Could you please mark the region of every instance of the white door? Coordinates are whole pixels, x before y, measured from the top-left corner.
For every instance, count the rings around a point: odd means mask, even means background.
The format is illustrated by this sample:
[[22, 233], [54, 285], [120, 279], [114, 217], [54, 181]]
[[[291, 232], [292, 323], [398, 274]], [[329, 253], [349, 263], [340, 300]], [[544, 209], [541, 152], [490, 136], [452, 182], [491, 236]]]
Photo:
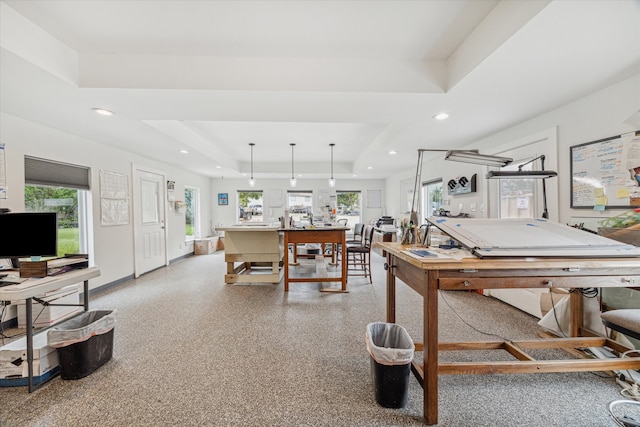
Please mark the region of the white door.
[[164, 186], [166, 181], [164, 173], [151, 171], [147, 168], [138, 168], [134, 166], [134, 217], [135, 277], [167, 264], [165, 214], [166, 207]]

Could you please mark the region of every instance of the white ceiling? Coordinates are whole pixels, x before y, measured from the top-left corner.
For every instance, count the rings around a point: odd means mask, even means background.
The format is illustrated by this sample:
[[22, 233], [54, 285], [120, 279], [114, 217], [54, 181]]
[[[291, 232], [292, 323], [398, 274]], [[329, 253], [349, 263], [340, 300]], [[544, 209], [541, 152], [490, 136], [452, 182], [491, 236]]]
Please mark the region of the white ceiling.
[[[435, 1], [105, 1], [9, 0], [0, 2], [0, 111], [212, 177], [241, 177], [250, 170], [250, 142], [254, 143], [254, 174], [256, 178], [291, 176], [291, 143], [295, 143], [295, 172], [305, 178], [328, 178], [330, 167], [330, 143], [335, 143], [335, 178], [383, 178], [414, 166], [417, 148], [460, 148], [640, 72], [640, 0], [617, 1]], [[92, 112], [94, 106], [117, 112], [113, 117], [101, 117]], [[451, 116], [441, 123], [431, 118], [442, 110]]]

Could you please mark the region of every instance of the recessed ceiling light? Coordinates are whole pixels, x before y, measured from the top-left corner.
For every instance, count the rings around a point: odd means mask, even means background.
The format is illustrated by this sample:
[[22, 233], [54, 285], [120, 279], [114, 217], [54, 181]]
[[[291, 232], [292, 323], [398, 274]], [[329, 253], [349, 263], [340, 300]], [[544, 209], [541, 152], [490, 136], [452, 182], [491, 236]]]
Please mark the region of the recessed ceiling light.
[[373, 170], [373, 166], [368, 166], [367, 169], [371, 170], [372, 168]]
[[353, 178], [357, 177], [357, 174], [353, 174], [352, 177], [355, 177]]
[[93, 111], [101, 115], [107, 116], [111, 116], [114, 115], [114, 111], [113, 113], [112, 111], [100, 108], [93, 108]]
[[396, 150], [390, 150], [388, 154], [390, 155], [394, 155], [398, 153], [397, 152]]
[[223, 167], [219, 165], [216, 165], [215, 167], [216, 169], [220, 169]]
[[185, 154], [189, 154], [189, 151], [184, 149], [183, 149], [179, 151], [181, 152], [179, 153]]
[[445, 112], [441, 112], [432, 117], [437, 120], [444, 120], [448, 118], [449, 116], [449, 114]]

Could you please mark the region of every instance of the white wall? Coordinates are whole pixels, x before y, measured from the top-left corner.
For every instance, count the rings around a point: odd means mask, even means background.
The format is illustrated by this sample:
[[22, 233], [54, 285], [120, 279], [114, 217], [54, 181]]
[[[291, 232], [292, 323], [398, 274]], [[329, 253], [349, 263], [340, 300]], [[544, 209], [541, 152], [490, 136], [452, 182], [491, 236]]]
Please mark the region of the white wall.
[[[227, 226], [237, 223], [238, 202], [237, 197], [237, 191], [263, 191], [263, 209], [265, 221], [272, 216], [275, 220], [284, 215], [284, 210], [287, 202], [286, 195], [287, 190], [291, 189], [288, 179], [256, 179], [256, 186], [252, 189], [248, 184], [248, 179], [213, 179], [213, 199], [212, 220], [214, 225], [219, 224]], [[314, 207], [318, 207], [316, 203], [318, 191], [328, 190], [330, 195], [335, 195], [335, 191], [362, 191], [362, 203], [361, 220], [366, 223], [377, 219], [384, 214], [385, 199], [384, 180], [336, 180], [336, 188], [330, 189], [328, 180], [318, 179], [299, 179], [297, 181], [296, 191], [314, 191]], [[367, 208], [367, 190], [380, 190], [382, 195], [381, 202], [381, 208]], [[284, 205], [280, 207], [270, 207], [269, 190], [281, 190], [284, 195]], [[229, 206], [217, 206], [217, 193], [228, 193]]]
[[[133, 216], [129, 225], [102, 227], [100, 220], [99, 171], [104, 170], [129, 175], [129, 185], [132, 186], [131, 169], [133, 163], [164, 171], [168, 179], [176, 182], [176, 198], [184, 200], [184, 185], [200, 187], [202, 203], [202, 219], [203, 229], [208, 229], [211, 219], [211, 179], [188, 172], [169, 165], [152, 161], [147, 158], [112, 148], [102, 144], [5, 114], [0, 114], [0, 141], [6, 145], [6, 160], [8, 196], [6, 200], [0, 199], [0, 207], [6, 207], [15, 212], [24, 211], [24, 156], [27, 155], [90, 167], [91, 171], [94, 246], [95, 264], [100, 267], [102, 275], [90, 282], [91, 289], [132, 275], [134, 268], [133, 253]], [[167, 242], [169, 259], [174, 259], [193, 251], [193, 245], [185, 245], [185, 234], [184, 215], [170, 209], [167, 215], [168, 238]]]
[[[246, 180], [212, 179], [113, 148], [6, 114], [0, 114], [0, 139], [6, 146], [8, 199], [0, 201], [0, 206], [16, 211], [24, 210], [24, 154], [86, 166], [92, 168], [95, 254], [95, 263], [101, 267], [102, 276], [91, 283], [92, 288], [133, 274], [133, 226], [104, 227], [100, 226], [98, 184], [100, 169], [131, 175], [131, 163], [142, 165], [165, 171], [168, 179], [176, 181], [176, 195], [180, 199], [185, 185], [200, 187], [202, 202], [201, 207], [203, 235], [215, 224], [229, 225], [236, 222], [236, 190], [250, 190]], [[640, 73], [631, 78], [483, 139], [469, 143], [469, 148], [477, 148], [486, 153], [552, 128], [557, 127], [557, 172], [559, 222], [568, 222], [572, 216], [611, 216], [620, 212], [609, 210], [603, 214], [592, 211], [570, 209], [569, 147], [578, 144], [635, 130], [622, 122], [640, 108]], [[338, 180], [336, 189], [346, 191], [361, 190], [363, 195], [362, 218], [366, 223], [383, 215], [402, 217], [408, 209], [405, 201], [407, 189], [412, 190], [415, 171], [414, 167], [384, 180]], [[443, 177], [444, 182], [461, 175], [469, 177], [474, 173], [478, 174], [478, 192], [451, 198], [450, 210], [455, 214], [461, 202], [466, 213], [473, 202], [479, 210], [473, 216], [486, 216], [480, 209], [487, 204], [487, 182], [484, 178], [485, 167], [444, 161], [440, 153], [426, 154], [422, 175], [422, 181]], [[184, 217], [170, 209], [167, 216], [169, 233], [168, 246], [170, 260], [192, 252], [192, 247], [184, 244]], [[264, 191], [266, 198], [270, 189], [288, 189], [288, 180], [259, 180], [256, 189]], [[300, 190], [329, 190], [327, 180], [308, 180], [300, 179], [296, 188]], [[368, 189], [382, 191], [382, 209], [366, 209]], [[284, 213], [284, 208], [274, 208], [269, 212], [269, 201], [265, 199], [266, 214], [276, 218]], [[229, 193], [229, 206], [217, 206], [217, 193]]]
[[[477, 141], [470, 142], [467, 148], [476, 148], [484, 153], [491, 154], [512, 144], [552, 128], [557, 128], [557, 153], [546, 153], [549, 164], [553, 164], [556, 155], [558, 177], [546, 181], [550, 185], [557, 185], [558, 193], [558, 222], [567, 223], [574, 217], [583, 217], [604, 218], [619, 214], [622, 210], [608, 210], [602, 213], [591, 210], [570, 208], [570, 147], [579, 144], [638, 130], [623, 122], [640, 109], [640, 73], [630, 78], [534, 118]], [[486, 181], [483, 167], [451, 162], [445, 162], [439, 154], [434, 161], [424, 161], [422, 176], [423, 181], [441, 177], [445, 183], [460, 173], [470, 174], [478, 172], [478, 192], [467, 196], [456, 196], [451, 207], [452, 213], [457, 213], [458, 200], [465, 204], [474, 203], [487, 205]], [[388, 196], [387, 209], [393, 217], [401, 214], [401, 190], [405, 182], [410, 181], [413, 189], [414, 168], [388, 178], [385, 185]], [[475, 216], [481, 217], [486, 216], [479, 212]]]

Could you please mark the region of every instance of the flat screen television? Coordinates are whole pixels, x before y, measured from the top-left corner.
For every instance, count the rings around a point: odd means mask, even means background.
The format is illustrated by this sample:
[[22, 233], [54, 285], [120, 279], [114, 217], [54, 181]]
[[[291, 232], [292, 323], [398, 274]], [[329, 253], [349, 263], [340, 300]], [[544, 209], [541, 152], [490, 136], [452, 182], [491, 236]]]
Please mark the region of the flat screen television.
[[[0, 258], [6, 258], [11, 259], [14, 267], [16, 267], [18, 258], [41, 257], [53, 257], [57, 256], [58, 237], [57, 216], [56, 212], [46, 212], [42, 213], [10, 213], [0, 214], [0, 232], [3, 236], [0, 239]], [[9, 235], [15, 236], [11, 238], [7, 237]]]

